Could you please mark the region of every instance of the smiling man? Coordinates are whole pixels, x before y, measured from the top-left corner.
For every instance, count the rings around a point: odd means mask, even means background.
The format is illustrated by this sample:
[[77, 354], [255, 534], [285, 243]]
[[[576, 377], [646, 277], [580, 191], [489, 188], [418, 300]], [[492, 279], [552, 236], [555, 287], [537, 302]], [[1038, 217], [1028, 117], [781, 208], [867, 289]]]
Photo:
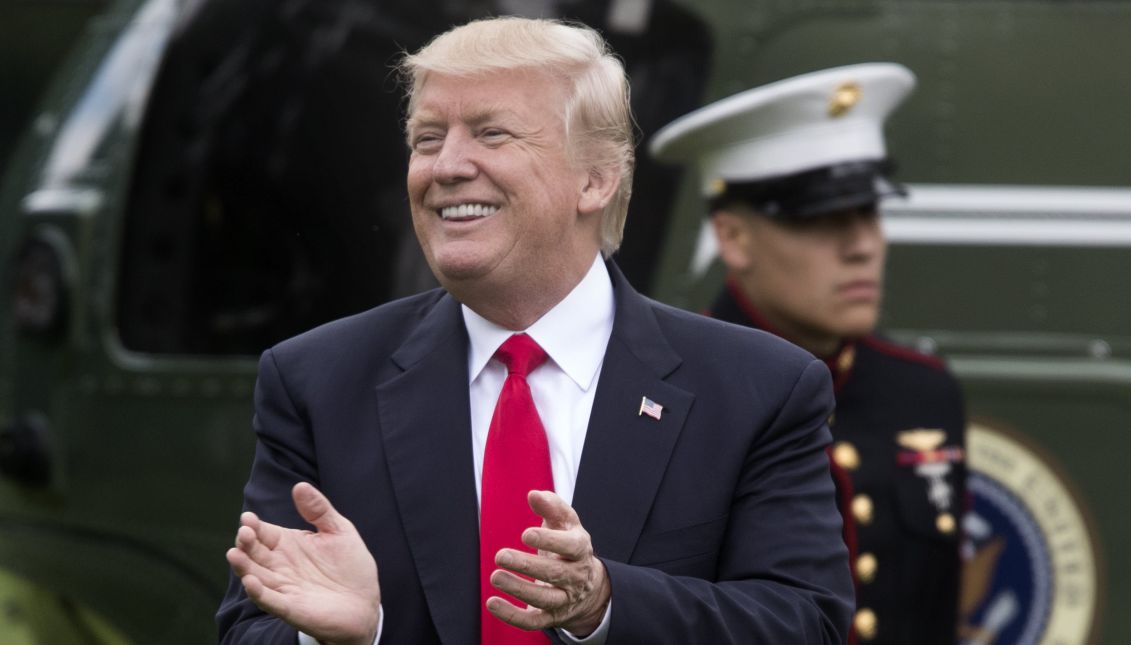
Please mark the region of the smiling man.
[[261, 358], [254, 423], [258, 444], [234, 546], [226, 554], [234, 575], [218, 616], [222, 642], [430, 643], [837, 643], [847, 634], [853, 591], [825, 452], [832, 399], [828, 370], [820, 361], [777, 338], [660, 305], [635, 293], [610, 258], [619, 245], [629, 198], [634, 156], [627, 81], [621, 64], [592, 29], [550, 21], [499, 18], [456, 27], [406, 59], [408, 169], [407, 188], [416, 234], [441, 287], [319, 328], [269, 349]]
[[853, 637], [868, 643], [955, 643], [957, 636], [959, 589], [959, 521], [965, 505], [964, 414], [959, 385], [938, 360], [892, 344], [873, 335], [879, 317], [886, 248], [877, 202], [900, 189], [891, 182], [882, 129], [885, 119], [914, 87], [914, 76], [904, 66], [877, 63], [841, 67], [792, 78], [726, 98], [673, 122], [653, 138], [652, 153], [663, 160], [691, 162], [698, 165], [721, 260], [728, 270], [727, 283], [709, 311], [715, 318], [768, 331], [796, 343], [826, 361], [834, 377], [837, 410], [830, 420], [835, 443], [831, 453], [838, 475], [848, 543], [852, 551], [858, 604]]

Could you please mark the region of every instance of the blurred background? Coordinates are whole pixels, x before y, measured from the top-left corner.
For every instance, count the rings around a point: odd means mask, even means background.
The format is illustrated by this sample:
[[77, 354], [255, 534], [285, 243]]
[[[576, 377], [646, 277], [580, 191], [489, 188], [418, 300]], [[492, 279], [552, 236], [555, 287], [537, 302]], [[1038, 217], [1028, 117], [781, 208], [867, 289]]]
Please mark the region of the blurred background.
[[968, 516], [962, 634], [968, 643], [1131, 643], [1131, 562], [1131, 475], [1131, 120], [1131, 3], [1056, 0], [121, 0], [0, 0], [0, 644], [215, 642], [212, 617], [226, 583], [225, 550], [232, 540], [253, 446], [250, 403], [258, 354], [273, 343], [323, 322], [435, 285], [413, 238], [403, 184], [407, 154], [401, 131], [401, 92], [390, 68], [398, 54], [473, 16], [508, 14], [577, 18], [603, 31], [630, 71], [641, 147], [625, 243], [616, 260], [638, 290], [693, 311], [709, 303], [723, 277], [707, 241], [695, 176], [651, 161], [643, 152], [652, 132], [699, 105], [757, 85], [813, 70], [866, 61], [899, 61], [919, 75], [919, 88], [889, 123], [888, 141], [910, 196], [887, 205], [884, 224], [892, 242], [883, 326], [890, 337], [945, 358], [964, 384], [969, 411], [973, 504]]

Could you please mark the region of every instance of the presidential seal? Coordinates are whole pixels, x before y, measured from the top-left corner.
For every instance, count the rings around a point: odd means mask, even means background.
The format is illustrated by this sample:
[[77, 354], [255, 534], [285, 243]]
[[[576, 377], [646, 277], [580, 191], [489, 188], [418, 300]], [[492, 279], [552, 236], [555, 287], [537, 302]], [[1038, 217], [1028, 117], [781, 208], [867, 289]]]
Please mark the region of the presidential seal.
[[961, 633], [963, 645], [1085, 644], [1091, 641], [1099, 599], [1097, 572], [1098, 549], [1081, 500], [1074, 496], [1066, 478], [1022, 436], [976, 423], [968, 427], [969, 491], [973, 504], [964, 520], [965, 540], [961, 606]]

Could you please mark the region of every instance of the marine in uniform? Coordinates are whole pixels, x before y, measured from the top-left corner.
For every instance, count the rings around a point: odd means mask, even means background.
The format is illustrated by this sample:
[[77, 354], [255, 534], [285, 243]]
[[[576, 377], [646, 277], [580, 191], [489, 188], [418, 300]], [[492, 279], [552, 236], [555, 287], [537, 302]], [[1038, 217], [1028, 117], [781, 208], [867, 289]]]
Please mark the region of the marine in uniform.
[[746, 91], [704, 107], [668, 125], [654, 137], [649, 151], [660, 160], [691, 163], [698, 168], [719, 255], [728, 270], [727, 281], [708, 313], [716, 318], [765, 330], [795, 342], [824, 359], [834, 378], [837, 405], [830, 423], [835, 440], [829, 455], [845, 521], [845, 539], [852, 553], [857, 596], [853, 638], [857, 643], [896, 644], [956, 643], [960, 573], [960, 519], [966, 503], [965, 420], [960, 386], [941, 361], [876, 336], [886, 245], [877, 209], [880, 200], [903, 189], [891, 180], [882, 124], [914, 87], [915, 77], [904, 66], [875, 62], [815, 72]]

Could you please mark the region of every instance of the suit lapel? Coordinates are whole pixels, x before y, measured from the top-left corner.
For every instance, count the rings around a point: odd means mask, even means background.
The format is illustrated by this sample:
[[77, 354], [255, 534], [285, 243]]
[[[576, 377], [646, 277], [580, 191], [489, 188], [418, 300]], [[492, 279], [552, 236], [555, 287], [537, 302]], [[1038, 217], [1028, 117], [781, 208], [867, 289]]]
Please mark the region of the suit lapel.
[[393, 361], [384, 374], [377, 390], [379, 416], [386, 458], [406, 536], [436, 629], [444, 643], [473, 642], [478, 636], [478, 515], [474, 481], [469, 410], [467, 366], [468, 342], [457, 302], [445, 295], [392, 357]]
[[[608, 263], [616, 300], [614, 328], [604, 360], [591, 415], [572, 504], [591, 535], [595, 550], [599, 556], [622, 562], [628, 561], [647, 518], [675, 444], [695, 396], [665, 381], [682, 361], [662, 333], [650, 304], [630, 287], [614, 264]], [[643, 396], [663, 406], [659, 420], [639, 413]]]
[[[416, 567], [438, 635], [446, 643], [474, 642], [478, 637], [478, 515], [472, 459], [467, 366], [468, 341], [457, 301], [445, 295], [392, 357], [392, 362], [383, 372], [376, 392], [382, 437], [394, 492]], [[572, 503], [592, 537], [598, 556], [628, 562], [645, 522], [695, 395], [665, 381], [682, 361], [661, 332], [649, 302], [634, 291], [614, 264], [608, 264], [616, 299], [614, 329], [604, 359]], [[638, 413], [644, 396], [664, 406], [659, 420]]]

